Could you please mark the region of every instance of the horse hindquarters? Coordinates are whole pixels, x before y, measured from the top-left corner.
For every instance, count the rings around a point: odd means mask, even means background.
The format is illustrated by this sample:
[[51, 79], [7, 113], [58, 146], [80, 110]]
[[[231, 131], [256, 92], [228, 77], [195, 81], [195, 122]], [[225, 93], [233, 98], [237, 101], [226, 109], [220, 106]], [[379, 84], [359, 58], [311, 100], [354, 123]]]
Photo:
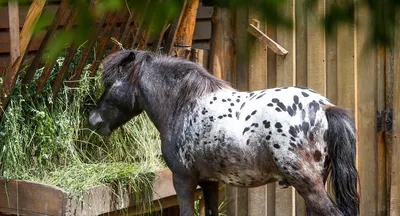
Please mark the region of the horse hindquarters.
[[325, 138], [328, 146], [328, 158], [332, 172], [331, 176], [337, 207], [332, 202], [324, 188], [324, 182], [326, 179], [325, 173], [321, 175], [315, 175], [316, 170], [308, 170], [308, 172], [298, 173], [287, 180], [295, 187], [305, 200], [309, 215], [335, 215], [354, 216], [359, 215], [359, 199], [357, 191], [357, 186], [358, 174], [355, 167], [356, 147], [356, 139], [354, 122], [345, 110], [337, 107], [330, 107], [325, 110], [328, 126], [328, 130]]

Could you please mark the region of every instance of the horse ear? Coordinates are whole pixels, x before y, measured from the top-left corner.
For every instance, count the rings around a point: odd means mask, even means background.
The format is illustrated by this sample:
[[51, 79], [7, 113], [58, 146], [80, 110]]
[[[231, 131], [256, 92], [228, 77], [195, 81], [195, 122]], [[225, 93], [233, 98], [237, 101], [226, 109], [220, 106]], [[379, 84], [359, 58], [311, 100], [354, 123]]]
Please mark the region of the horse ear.
[[135, 59], [135, 55], [134, 51], [130, 51], [132, 52], [129, 52], [128, 56], [126, 57], [125, 61], [134, 61]]

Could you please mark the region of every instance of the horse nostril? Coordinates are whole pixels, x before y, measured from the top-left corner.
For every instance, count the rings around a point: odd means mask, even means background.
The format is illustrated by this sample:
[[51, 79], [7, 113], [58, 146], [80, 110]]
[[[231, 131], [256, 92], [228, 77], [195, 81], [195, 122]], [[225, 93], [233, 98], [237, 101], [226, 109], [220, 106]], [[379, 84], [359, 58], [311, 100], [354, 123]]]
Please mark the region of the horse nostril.
[[96, 112], [91, 112], [90, 116], [89, 117], [89, 127], [94, 128], [96, 128], [100, 126], [103, 122], [103, 120], [101, 116]]

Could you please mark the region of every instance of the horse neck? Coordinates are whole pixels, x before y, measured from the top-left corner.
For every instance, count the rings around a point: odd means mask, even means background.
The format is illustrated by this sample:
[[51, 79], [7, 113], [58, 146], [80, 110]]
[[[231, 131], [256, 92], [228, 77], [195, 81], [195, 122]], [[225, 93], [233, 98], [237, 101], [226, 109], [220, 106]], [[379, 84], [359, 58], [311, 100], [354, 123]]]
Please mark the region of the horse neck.
[[158, 130], [161, 135], [167, 133], [167, 128], [173, 126], [171, 122], [172, 117], [174, 114], [174, 102], [177, 96], [177, 91], [176, 87], [179, 85], [176, 85], [172, 88], [167, 85], [167, 81], [160, 80], [160, 77], [154, 76], [148, 76], [143, 78], [142, 78], [140, 86], [141, 95], [140, 99], [140, 103], [143, 109], [147, 114]]

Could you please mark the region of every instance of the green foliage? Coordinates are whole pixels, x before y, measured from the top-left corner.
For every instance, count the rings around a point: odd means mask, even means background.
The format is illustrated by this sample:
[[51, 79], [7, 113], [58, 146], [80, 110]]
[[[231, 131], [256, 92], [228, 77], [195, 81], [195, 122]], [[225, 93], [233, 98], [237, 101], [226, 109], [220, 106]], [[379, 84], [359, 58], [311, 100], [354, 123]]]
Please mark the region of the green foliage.
[[[0, 122], [0, 177], [4, 179], [17, 179], [32, 180], [56, 185], [68, 190], [77, 192], [82, 191], [90, 186], [107, 183], [130, 184], [135, 189], [149, 188], [154, 178], [153, 172], [161, 168], [165, 167], [161, 155], [158, 132], [145, 114], [137, 117], [115, 132], [109, 137], [102, 137], [87, 128], [87, 120], [90, 109], [101, 92], [102, 88], [99, 74], [95, 77], [89, 77], [89, 70], [90, 65], [86, 65], [77, 88], [70, 88], [66, 81], [56, 98], [52, 97], [51, 85], [64, 59], [59, 57], [43, 92], [39, 95], [35, 95], [36, 85], [43, 69], [39, 69], [35, 74], [34, 80], [28, 85], [23, 94], [20, 80], [17, 84], [9, 104]], [[79, 51], [74, 61], [71, 65], [70, 72], [72, 72], [79, 59]]]

